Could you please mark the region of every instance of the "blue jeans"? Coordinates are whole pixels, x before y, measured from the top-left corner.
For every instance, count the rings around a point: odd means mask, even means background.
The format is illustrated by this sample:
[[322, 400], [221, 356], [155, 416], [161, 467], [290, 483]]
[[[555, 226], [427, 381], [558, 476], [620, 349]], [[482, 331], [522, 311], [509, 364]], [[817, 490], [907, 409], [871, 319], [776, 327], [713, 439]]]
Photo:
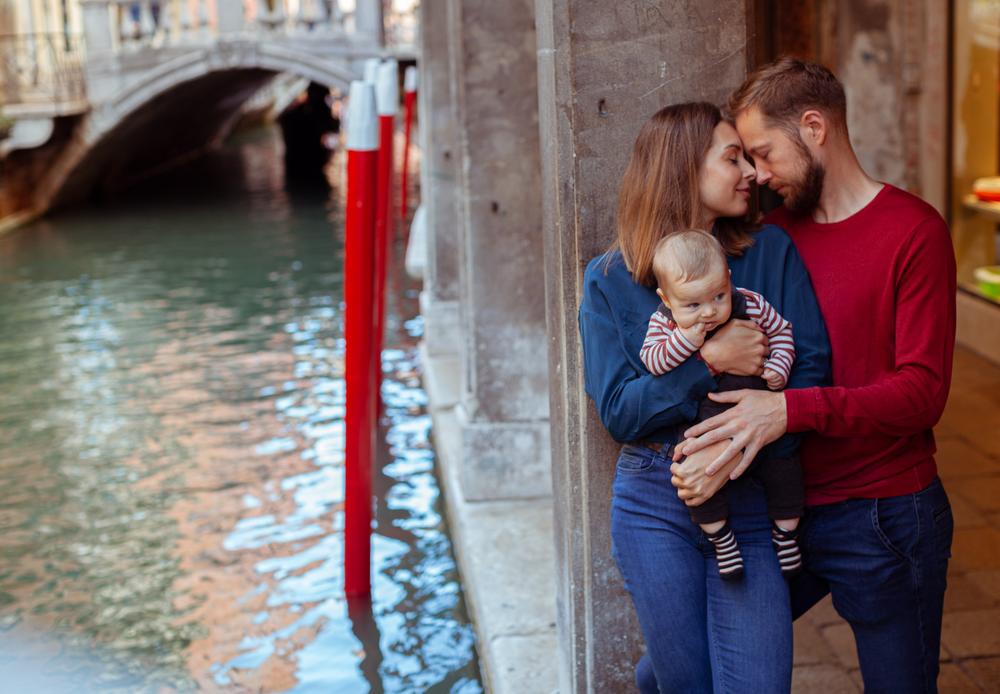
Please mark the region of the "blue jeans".
[[686, 694], [740, 692], [777, 693], [790, 691], [792, 660], [792, 633], [789, 595], [773, 549], [765, 496], [760, 483], [748, 476], [729, 484], [730, 522], [736, 534], [745, 563], [745, 574], [741, 581], [727, 582], [720, 578], [712, 549], [670, 483], [669, 459], [645, 447], [625, 446], [619, 456], [613, 488], [611, 530], [613, 554], [635, 606], [648, 651], [635, 673], [640, 691], [665, 693], [682, 692]]
[[877, 499], [854, 499], [834, 504], [809, 507], [802, 531], [805, 571], [791, 584], [793, 612], [797, 618], [829, 592], [836, 610], [853, 627], [865, 689], [868, 694], [887, 692], [902, 694], [936, 692], [944, 593], [953, 532], [952, 509], [939, 479], [915, 494]]

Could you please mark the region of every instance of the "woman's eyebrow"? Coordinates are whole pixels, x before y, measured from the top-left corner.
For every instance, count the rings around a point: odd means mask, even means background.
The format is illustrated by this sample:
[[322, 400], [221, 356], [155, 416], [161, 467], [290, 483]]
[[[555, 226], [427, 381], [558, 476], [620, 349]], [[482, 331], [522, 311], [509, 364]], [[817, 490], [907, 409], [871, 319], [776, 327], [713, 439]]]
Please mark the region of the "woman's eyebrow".
[[724, 151], [727, 151], [731, 149], [735, 149], [738, 153], [742, 149], [740, 145], [735, 143], [730, 143], [725, 147]]

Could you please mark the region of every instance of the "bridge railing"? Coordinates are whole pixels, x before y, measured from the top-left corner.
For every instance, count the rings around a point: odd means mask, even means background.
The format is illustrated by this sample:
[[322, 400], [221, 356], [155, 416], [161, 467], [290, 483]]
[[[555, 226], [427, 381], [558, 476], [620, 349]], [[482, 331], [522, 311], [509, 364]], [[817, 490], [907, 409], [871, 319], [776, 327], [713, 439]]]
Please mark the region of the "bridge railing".
[[84, 27], [89, 54], [95, 56], [128, 52], [150, 47], [154, 48], [210, 41], [222, 35], [265, 33], [298, 36], [313, 34], [363, 35], [377, 38], [379, 17], [378, 0], [245, 0], [80, 0], [83, 11]]
[[0, 102], [6, 115], [30, 115], [36, 111], [66, 114], [80, 112], [87, 108], [85, 83], [79, 37], [70, 35], [42, 33], [38, 34], [14, 34], [0, 35]]

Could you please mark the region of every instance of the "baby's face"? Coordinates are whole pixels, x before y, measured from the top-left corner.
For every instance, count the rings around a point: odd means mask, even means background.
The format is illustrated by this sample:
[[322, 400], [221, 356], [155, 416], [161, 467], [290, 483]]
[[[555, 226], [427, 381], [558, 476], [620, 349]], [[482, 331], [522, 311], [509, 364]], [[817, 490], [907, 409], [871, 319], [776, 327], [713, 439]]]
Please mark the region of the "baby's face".
[[728, 269], [722, 265], [702, 277], [681, 282], [671, 282], [669, 287], [661, 288], [661, 296], [670, 310], [676, 324], [681, 328], [688, 329], [699, 323], [704, 323], [707, 332], [728, 320], [732, 311], [730, 278]]

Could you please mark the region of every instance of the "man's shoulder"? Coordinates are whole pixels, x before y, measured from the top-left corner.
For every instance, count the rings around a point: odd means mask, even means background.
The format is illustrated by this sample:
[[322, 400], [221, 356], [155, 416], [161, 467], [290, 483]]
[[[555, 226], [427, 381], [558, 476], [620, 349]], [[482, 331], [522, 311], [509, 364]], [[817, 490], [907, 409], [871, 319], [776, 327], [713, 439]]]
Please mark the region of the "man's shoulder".
[[946, 222], [938, 211], [926, 201], [911, 193], [886, 183], [887, 191], [879, 198], [878, 219], [879, 233], [893, 246], [900, 249], [912, 248], [914, 244], [923, 245], [930, 243], [936, 247], [940, 245], [951, 247], [950, 233]]
[[889, 184], [885, 184], [886, 188], [885, 195], [879, 197], [880, 207], [879, 211], [914, 226], [929, 222], [945, 224], [944, 220], [941, 215], [931, 204], [914, 194]]

